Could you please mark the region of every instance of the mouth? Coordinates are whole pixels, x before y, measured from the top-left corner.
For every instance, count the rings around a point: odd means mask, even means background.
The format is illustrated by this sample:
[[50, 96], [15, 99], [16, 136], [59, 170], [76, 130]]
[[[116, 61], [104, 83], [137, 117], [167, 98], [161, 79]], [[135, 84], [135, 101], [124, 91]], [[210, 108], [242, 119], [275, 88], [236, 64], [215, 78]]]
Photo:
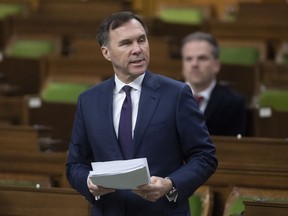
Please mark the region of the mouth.
[[143, 59], [138, 59], [140, 60], [136, 60], [130, 61], [130, 64], [137, 66], [140, 66], [144, 64], [145, 62], [145, 60]]

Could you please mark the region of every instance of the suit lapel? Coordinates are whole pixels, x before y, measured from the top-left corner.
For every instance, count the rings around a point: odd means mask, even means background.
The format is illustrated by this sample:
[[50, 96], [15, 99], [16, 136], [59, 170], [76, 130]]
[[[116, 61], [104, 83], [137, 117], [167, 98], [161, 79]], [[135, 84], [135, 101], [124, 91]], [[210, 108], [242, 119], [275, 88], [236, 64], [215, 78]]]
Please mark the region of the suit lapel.
[[106, 134], [103, 134], [103, 136], [107, 136], [107, 139], [110, 140], [107, 144], [107, 147], [111, 146], [111, 150], [115, 153], [115, 158], [123, 157], [120, 147], [118, 143], [118, 140], [115, 132], [113, 120], [113, 93], [115, 82], [114, 83], [114, 78], [111, 78], [107, 83], [105, 87], [101, 89], [100, 96], [101, 97], [97, 98], [98, 102], [98, 109], [100, 114], [101, 112], [101, 117], [100, 115], [101, 120], [100, 124], [102, 125], [105, 130]]
[[211, 95], [206, 108], [204, 112], [205, 119], [210, 119], [210, 117], [214, 114], [212, 113], [216, 110], [215, 107], [217, 107], [218, 103], [219, 102], [217, 98], [218, 98], [218, 84], [216, 84], [216, 85], [212, 91]]
[[134, 155], [136, 153], [142, 138], [156, 109], [158, 103], [160, 98], [160, 86], [158, 82], [157, 81], [156, 76], [150, 73], [151, 72], [146, 72], [142, 85], [138, 111], [137, 119], [134, 132]]

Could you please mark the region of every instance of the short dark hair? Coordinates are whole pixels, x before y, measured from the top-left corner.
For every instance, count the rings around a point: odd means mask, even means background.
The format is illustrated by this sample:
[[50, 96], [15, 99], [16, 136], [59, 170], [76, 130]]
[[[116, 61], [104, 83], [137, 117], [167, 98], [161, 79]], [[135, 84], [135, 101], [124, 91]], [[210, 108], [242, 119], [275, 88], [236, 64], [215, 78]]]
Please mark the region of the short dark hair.
[[182, 43], [182, 47], [181, 45], [182, 49], [184, 45], [189, 42], [194, 41], [205, 41], [209, 43], [211, 45], [212, 49], [212, 54], [217, 60], [219, 57], [219, 48], [218, 44], [216, 40], [212, 35], [208, 33], [202, 32], [198, 31], [200, 32], [195, 32], [191, 34], [190, 34], [183, 38]]
[[146, 34], [148, 33], [148, 30], [146, 25], [141, 17], [129, 11], [124, 11], [122, 12], [118, 12], [114, 13], [110, 16], [104, 19], [102, 23], [100, 25], [97, 31], [97, 39], [100, 46], [100, 47], [104, 45], [108, 45], [109, 41], [109, 31], [112, 30], [113, 30], [121, 26], [129, 21], [133, 19], [135, 19], [140, 22], [144, 29]]

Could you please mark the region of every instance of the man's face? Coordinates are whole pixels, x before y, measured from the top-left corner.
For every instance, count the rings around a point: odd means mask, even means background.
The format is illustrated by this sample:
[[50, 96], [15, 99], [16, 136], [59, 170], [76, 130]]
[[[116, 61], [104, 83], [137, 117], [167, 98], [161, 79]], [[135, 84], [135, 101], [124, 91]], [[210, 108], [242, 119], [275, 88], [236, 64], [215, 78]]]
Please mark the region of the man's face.
[[145, 72], [148, 66], [149, 62], [150, 53], [149, 52], [149, 46], [146, 33], [139, 21], [133, 19], [119, 27], [113, 30], [110, 30], [109, 39], [109, 44], [106, 46], [102, 46], [101, 50], [105, 58], [111, 62], [113, 66], [114, 71], [119, 79], [124, 82], [128, 83], [132, 81], [137, 77]]
[[190, 41], [185, 44], [182, 48], [182, 70], [185, 81], [189, 83], [193, 88], [197, 88], [199, 90], [203, 90], [207, 88], [211, 84], [212, 80], [216, 78], [216, 74], [217, 74], [220, 68], [220, 64], [218, 60], [213, 57], [212, 52], [212, 47], [208, 42], [204, 41]]

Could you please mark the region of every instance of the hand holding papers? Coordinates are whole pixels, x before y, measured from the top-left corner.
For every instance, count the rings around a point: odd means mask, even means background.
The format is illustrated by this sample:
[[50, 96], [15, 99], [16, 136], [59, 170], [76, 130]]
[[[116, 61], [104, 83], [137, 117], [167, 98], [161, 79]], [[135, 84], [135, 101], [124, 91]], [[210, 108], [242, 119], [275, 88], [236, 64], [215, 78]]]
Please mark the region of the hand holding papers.
[[92, 170], [89, 175], [91, 180], [93, 184], [109, 188], [122, 189], [136, 189], [138, 185], [148, 184], [150, 181], [150, 176], [148, 164], [146, 158], [141, 158], [137, 159], [125, 160], [120, 160], [104, 162], [95, 162], [91, 163], [92, 165]]

